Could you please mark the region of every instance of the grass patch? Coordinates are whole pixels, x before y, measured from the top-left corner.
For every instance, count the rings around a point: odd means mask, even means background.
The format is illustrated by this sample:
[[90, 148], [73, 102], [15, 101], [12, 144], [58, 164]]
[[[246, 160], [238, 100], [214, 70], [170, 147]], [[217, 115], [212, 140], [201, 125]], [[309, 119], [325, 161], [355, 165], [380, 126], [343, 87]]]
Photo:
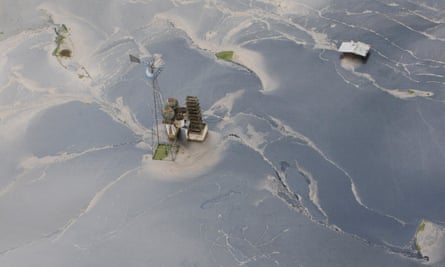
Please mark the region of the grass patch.
[[171, 144], [158, 144], [152, 158], [154, 159], [152, 160], [164, 160], [168, 158], [171, 154], [169, 153], [176, 154], [179, 150], [179, 146], [177, 145], [173, 145], [173, 148]]
[[216, 57], [219, 59], [227, 60], [228, 61], [232, 61], [234, 53], [233, 51], [222, 51], [217, 53], [216, 52]]
[[411, 89], [409, 90], [408, 91], [409, 94], [414, 94], [415, 92], [415, 91]]
[[420, 232], [424, 231], [425, 227], [426, 224], [424, 220], [422, 220], [422, 221], [419, 225], [416, 230], [416, 234], [418, 234]]
[[163, 160], [168, 157], [169, 153], [169, 145], [165, 144], [159, 144], [156, 148], [156, 149], [153, 155], [153, 159], [156, 160]]
[[417, 235], [421, 232], [425, 230], [426, 222], [425, 220], [422, 220], [418, 227], [417, 226], [415, 237], [416, 237], [415, 244], [415, 248], [420, 254], [421, 252], [421, 248], [419, 244], [417, 239]]
[[415, 246], [417, 251], [420, 253], [421, 249], [419, 245], [416, 243]]
[[62, 47], [64, 43], [66, 38], [69, 34], [68, 29], [63, 23], [58, 29], [55, 29], [55, 31], [57, 35], [55, 39], [56, 47], [53, 53], [54, 56], [65, 57], [71, 57], [72, 55], [72, 51], [69, 49], [63, 48], [62, 50]]

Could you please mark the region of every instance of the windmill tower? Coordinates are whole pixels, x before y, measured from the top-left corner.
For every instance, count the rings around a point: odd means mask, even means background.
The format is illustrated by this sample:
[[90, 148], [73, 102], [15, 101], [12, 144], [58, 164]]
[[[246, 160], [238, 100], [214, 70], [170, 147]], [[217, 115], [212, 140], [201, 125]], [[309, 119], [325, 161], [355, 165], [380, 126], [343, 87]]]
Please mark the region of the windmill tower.
[[130, 54], [130, 61], [136, 63], [143, 64], [146, 66], [145, 75], [152, 88], [153, 101], [153, 105], [152, 109], [153, 117], [152, 143], [153, 157], [154, 160], [174, 160], [179, 147], [176, 143], [176, 139], [170, 141], [167, 136], [166, 132], [159, 129], [163, 123], [162, 118], [164, 114], [162, 109], [164, 106], [162, 97], [157, 79], [163, 68], [164, 62], [159, 54], [155, 54], [142, 61], [138, 58]]

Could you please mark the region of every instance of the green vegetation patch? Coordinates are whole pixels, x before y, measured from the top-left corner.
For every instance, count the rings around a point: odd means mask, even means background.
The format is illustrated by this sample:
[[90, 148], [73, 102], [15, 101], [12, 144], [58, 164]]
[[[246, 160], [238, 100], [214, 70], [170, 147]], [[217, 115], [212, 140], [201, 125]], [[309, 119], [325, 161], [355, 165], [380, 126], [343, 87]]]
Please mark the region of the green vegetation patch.
[[158, 144], [155, 151], [153, 155], [153, 160], [164, 160], [169, 158], [170, 154], [170, 153], [175, 154], [179, 151], [179, 147], [178, 145], [164, 144]]
[[409, 92], [407, 93], [411, 94], [415, 94], [415, 91], [411, 89], [407, 91]]
[[63, 23], [59, 28], [55, 30], [57, 35], [55, 39], [56, 47], [52, 54], [55, 56], [62, 57], [66, 57], [68, 58], [72, 56], [72, 51], [69, 49], [62, 47], [67, 45], [65, 45], [66, 38], [69, 34], [68, 29]]
[[227, 60], [228, 61], [232, 61], [234, 53], [233, 51], [222, 51], [217, 53], [216, 52], [216, 57], [219, 59]]
[[425, 227], [426, 224], [424, 220], [422, 220], [422, 221], [417, 228], [416, 233], [417, 234], [423, 231], [424, 231]]
[[417, 251], [420, 252], [421, 248], [416, 242], [415, 246]]
[[156, 149], [153, 155], [153, 159], [156, 160], [163, 160], [167, 158], [169, 154], [169, 145], [167, 144], [159, 144], [156, 148]]
[[416, 250], [420, 252], [421, 250], [421, 248], [417, 241], [417, 236], [420, 232], [424, 231], [426, 225], [426, 221], [424, 220], [423, 219], [417, 228], [416, 231], [416, 237], [415, 246]]
[[78, 78], [81, 79], [87, 78], [91, 78], [90, 74], [88, 72], [84, 66], [81, 66], [77, 73], [78, 74]]

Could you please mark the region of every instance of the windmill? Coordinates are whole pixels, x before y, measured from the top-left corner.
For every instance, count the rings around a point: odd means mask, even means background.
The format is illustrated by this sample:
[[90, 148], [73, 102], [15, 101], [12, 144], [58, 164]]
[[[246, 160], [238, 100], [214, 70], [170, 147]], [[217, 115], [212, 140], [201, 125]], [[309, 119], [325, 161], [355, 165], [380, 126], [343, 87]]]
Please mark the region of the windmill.
[[142, 64], [146, 66], [145, 75], [146, 78], [150, 84], [152, 89], [153, 103], [152, 113], [153, 113], [152, 147], [153, 151], [153, 159], [158, 160], [166, 160], [164, 159], [174, 160], [179, 147], [176, 143], [176, 138], [172, 139], [167, 136], [166, 132], [159, 130], [160, 124], [166, 124], [167, 130], [170, 125], [161, 120], [164, 114], [163, 113], [162, 107], [164, 107], [161, 93], [157, 78], [163, 69], [164, 62], [159, 54], [154, 54], [146, 59], [142, 60], [135, 56], [130, 55], [130, 61], [134, 63]]

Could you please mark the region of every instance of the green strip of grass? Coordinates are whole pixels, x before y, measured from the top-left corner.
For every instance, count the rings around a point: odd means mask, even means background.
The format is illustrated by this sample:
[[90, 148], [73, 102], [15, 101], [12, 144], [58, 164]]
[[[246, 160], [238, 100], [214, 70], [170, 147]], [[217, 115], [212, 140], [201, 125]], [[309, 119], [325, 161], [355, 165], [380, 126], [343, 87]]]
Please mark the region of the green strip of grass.
[[169, 145], [167, 144], [159, 144], [156, 149], [153, 155], [153, 159], [156, 160], [163, 160], [167, 158], [169, 154]]
[[424, 231], [425, 227], [426, 224], [424, 220], [422, 220], [422, 221], [417, 228], [416, 233], [416, 234], [420, 232]]
[[153, 155], [153, 159], [156, 160], [174, 160], [175, 156], [179, 151], [179, 145], [175, 144], [158, 144], [155, 151]]
[[[418, 234], [423, 231], [424, 231], [426, 223], [423, 219], [417, 228], [416, 231], [416, 238], [417, 238], [417, 234]], [[421, 250], [421, 248], [417, 241], [417, 240], [415, 242], [415, 246], [416, 250], [420, 252]]]
[[216, 52], [216, 57], [219, 59], [227, 60], [228, 61], [232, 61], [234, 52], [232, 51], [222, 51], [217, 53]]

